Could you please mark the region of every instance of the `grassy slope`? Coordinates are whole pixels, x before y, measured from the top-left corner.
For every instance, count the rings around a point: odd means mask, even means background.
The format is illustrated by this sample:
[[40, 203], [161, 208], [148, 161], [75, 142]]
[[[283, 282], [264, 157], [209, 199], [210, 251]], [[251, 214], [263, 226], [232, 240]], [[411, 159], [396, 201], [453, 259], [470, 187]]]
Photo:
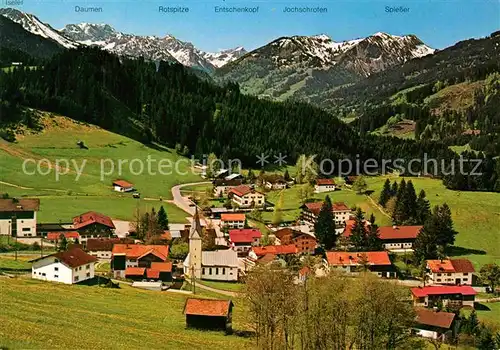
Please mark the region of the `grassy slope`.
[[[472, 250], [484, 251], [486, 254], [475, 254], [471, 251], [464, 251], [464, 257], [471, 259], [475, 264], [477, 269], [480, 265], [492, 262], [500, 263], [500, 231], [498, 224], [500, 217], [500, 193], [457, 191], [452, 191], [447, 189], [442, 185], [441, 181], [427, 178], [411, 178], [418, 194], [421, 189], [425, 190], [428, 198], [432, 205], [442, 204], [446, 202], [451, 208], [456, 230], [459, 232], [456, 239], [456, 246]], [[369, 189], [377, 191], [372, 196], [377, 199], [386, 177], [368, 178]], [[391, 178], [392, 182], [396, 178]]]
[[[179, 170], [188, 174], [161, 175], [158, 170], [158, 162], [163, 159], [166, 163], [184, 159], [168, 149], [153, 149], [131, 139], [88, 125], [78, 124], [64, 117], [46, 117], [42, 120], [45, 125], [44, 131], [38, 134], [28, 134], [18, 137], [18, 141], [12, 145], [0, 139], [0, 181], [26, 188], [18, 188], [0, 183], [0, 192], [6, 192], [13, 196], [39, 196], [42, 200], [40, 216], [43, 221], [65, 220], [77, 214], [90, 209], [100, 210], [114, 217], [122, 219], [131, 219], [138, 203], [143, 206], [164, 205], [169, 213], [171, 221], [184, 221], [184, 213], [171, 204], [166, 202], [160, 203], [159, 198], [171, 199], [171, 187], [179, 183], [199, 181], [201, 177], [192, 173], [186, 160], [179, 164]], [[54, 169], [42, 168], [43, 171], [52, 171], [46, 176], [24, 174], [22, 170], [23, 161], [27, 158], [37, 160], [48, 159], [53, 162], [57, 159], [75, 160], [79, 167], [86, 161], [82, 176], [76, 181], [76, 171], [73, 164], [69, 173], [56, 180]], [[131, 194], [123, 195], [112, 191], [111, 182], [118, 178], [125, 179], [133, 183], [143, 198], [157, 199], [157, 201], [139, 201], [131, 199]], [[141, 175], [133, 175], [139, 168], [139, 162], [134, 163], [135, 167], [130, 170], [129, 163], [133, 159], [140, 159], [146, 168]], [[75, 143], [82, 139], [90, 149], [86, 150], [79, 149]], [[151, 162], [153, 172], [148, 173], [147, 166], [148, 156], [157, 162]], [[111, 162], [101, 161], [105, 159], [113, 160], [115, 170], [111, 173]], [[110, 173], [101, 179], [101, 167]], [[28, 172], [34, 170], [33, 165], [27, 165]], [[119, 159], [124, 161], [120, 172]]]
[[[251, 340], [234, 335], [226, 336], [221, 332], [206, 332], [185, 329], [185, 319], [182, 313], [186, 296], [174, 294], [140, 290], [125, 286], [120, 289], [111, 289], [83, 286], [69, 286], [19, 278], [15, 279], [0, 278], [0, 288], [2, 295], [0, 306], [2, 310], [0, 314], [0, 348], [33, 348], [128, 349], [148, 348], [159, 349], [232, 349], [240, 347], [251, 348]], [[233, 328], [241, 331], [243, 311], [239, 302], [235, 301]]]

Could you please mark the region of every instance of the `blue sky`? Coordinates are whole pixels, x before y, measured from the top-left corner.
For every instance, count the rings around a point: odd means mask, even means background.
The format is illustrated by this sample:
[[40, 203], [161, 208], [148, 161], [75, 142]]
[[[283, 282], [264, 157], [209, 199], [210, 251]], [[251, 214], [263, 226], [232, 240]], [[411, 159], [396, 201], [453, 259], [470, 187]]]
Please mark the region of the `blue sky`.
[[[202, 50], [212, 51], [239, 46], [249, 49], [257, 48], [280, 36], [326, 34], [336, 41], [348, 40], [366, 36], [381, 31], [396, 35], [415, 34], [433, 48], [443, 48], [463, 39], [486, 36], [500, 28], [500, 0], [405, 0], [401, 1], [361, 0], [300, 1], [294, 0], [285, 1], [197, 0], [106, 0], [102, 1], [48, 0], [24, 0], [24, 5], [17, 6], [18, 9], [35, 14], [43, 21], [58, 29], [66, 24], [85, 22], [110, 24], [117, 30], [128, 33], [163, 36], [170, 33], [181, 40], [189, 41]], [[215, 13], [214, 6], [260, 6], [257, 14], [231, 14]], [[326, 7], [328, 12], [324, 14], [298, 14], [282, 13], [285, 6], [293, 6]], [[189, 8], [189, 13], [165, 14], [158, 11], [159, 6], [184, 6]], [[75, 5], [102, 7], [102, 13], [91, 14], [74, 12]], [[391, 14], [386, 12], [386, 6], [402, 7], [410, 8], [408, 13]], [[7, 0], [1, 0], [4, 7]]]

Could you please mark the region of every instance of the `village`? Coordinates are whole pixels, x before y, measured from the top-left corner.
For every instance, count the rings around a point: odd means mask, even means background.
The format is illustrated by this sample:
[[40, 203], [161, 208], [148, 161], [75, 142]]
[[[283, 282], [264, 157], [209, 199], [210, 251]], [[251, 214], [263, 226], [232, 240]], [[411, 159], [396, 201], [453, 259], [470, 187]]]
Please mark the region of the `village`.
[[[335, 192], [358, 185], [362, 179], [347, 177], [341, 186], [334, 179], [318, 178], [313, 180], [309, 191], [326, 196], [324, 201], [305, 200], [300, 207], [300, 215], [294, 222], [284, 222], [279, 218], [280, 203], [269, 203], [266, 194], [295, 186], [294, 180], [287, 174], [262, 174], [258, 177], [230, 174], [228, 170], [219, 170], [210, 179], [210, 202], [206, 197], [184, 196], [176, 204], [189, 214], [187, 224], [169, 223], [163, 206], [158, 212], [144, 213], [125, 228], [104, 213], [89, 211], [76, 216], [69, 223], [38, 223], [37, 212], [44, 203], [38, 199], [19, 198], [0, 198], [0, 233], [9, 239], [40, 244], [40, 256], [32, 260], [31, 278], [49, 283], [106, 285], [114, 288], [124, 283], [134, 287], [153, 291], [189, 294], [183, 310], [187, 327], [232, 332], [232, 311], [235, 305], [231, 300], [198, 298], [195, 290], [203, 289], [232, 296], [242, 292], [229, 292], [217, 285], [244, 285], [248, 276], [262, 268], [284, 270], [293, 276], [292, 284], [303, 285], [308, 280], [333, 275], [357, 278], [368, 274], [391, 283], [397, 283], [409, 289], [416, 317], [409, 331], [415, 336], [446, 344], [455, 338], [460, 329], [459, 309], [473, 310], [478, 296], [489, 292], [493, 301], [498, 274], [490, 285], [468, 259], [450, 258], [441, 253], [438, 259], [423, 259], [416, 276], [410, 276], [399, 268], [397, 262], [414, 254], [415, 245], [424, 229], [424, 225], [405, 225], [377, 226], [373, 217], [366, 220], [361, 209], [334, 200]], [[139, 193], [130, 182], [118, 178], [111, 184], [110, 190], [139, 197]], [[256, 220], [266, 211], [274, 212], [273, 222], [264, 226]], [[44, 255], [44, 249], [57, 252]]]

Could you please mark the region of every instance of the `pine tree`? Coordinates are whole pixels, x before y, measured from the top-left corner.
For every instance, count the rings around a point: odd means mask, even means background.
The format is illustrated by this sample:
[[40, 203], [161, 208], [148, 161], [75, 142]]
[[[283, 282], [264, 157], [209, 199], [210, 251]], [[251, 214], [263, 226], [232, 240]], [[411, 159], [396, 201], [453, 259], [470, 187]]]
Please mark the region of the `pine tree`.
[[396, 196], [398, 192], [398, 185], [397, 181], [394, 181], [391, 187], [391, 197]]
[[387, 203], [391, 196], [391, 187], [389, 179], [386, 179], [385, 183], [380, 195], [379, 200], [379, 204], [385, 207]]
[[247, 176], [247, 180], [249, 183], [253, 183], [255, 181], [256, 177], [253, 171], [251, 170], [253, 169], [249, 169]]
[[406, 183], [404, 179], [403, 179], [400, 184], [399, 183], [398, 190], [396, 196], [396, 206], [392, 217], [394, 222], [398, 225], [402, 224], [406, 219], [406, 209], [405, 205], [406, 187]]
[[59, 237], [58, 251], [66, 251], [68, 246], [68, 242], [64, 234], [61, 234]]
[[493, 350], [498, 349], [496, 346], [492, 331], [489, 327], [483, 324], [479, 327], [479, 333], [477, 338], [476, 345], [477, 349], [486, 350]]
[[284, 180], [288, 182], [289, 181], [291, 181], [291, 179], [288, 169], [286, 169], [284, 173]]
[[411, 180], [406, 184], [405, 193], [403, 199], [403, 205], [405, 214], [405, 218], [404, 223], [407, 224], [416, 224], [416, 206], [417, 198], [416, 194], [415, 189]]
[[163, 206], [161, 206], [158, 212], [157, 217], [159, 227], [164, 230], [168, 230], [169, 229], [169, 225], [167, 213], [165, 210]]
[[369, 251], [382, 251], [384, 248], [382, 240], [380, 239], [378, 226], [379, 225], [373, 224], [369, 226], [368, 231], [366, 243], [366, 250]]
[[426, 198], [426, 194], [424, 190], [422, 189], [419, 194], [418, 198], [416, 202], [416, 218], [415, 223], [418, 224], [423, 224], [429, 217], [431, 213], [429, 201]]
[[437, 244], [442, 245], [445, 249], [449, 246], [454, 244], [455, 240], [455, 236], [459, 233], [453, 229], [453, 221], [451, 215], [451, 211], [448, 205], [445, 202], [441, 207], [437, 207], [434, 214], [438, 223], [438, 231], [436, 232], [437, 238]]
[[331, 201], [329, 196], [327, 195], [321, 209], [316, 221], [315, 226], [315, 234], [319, 242], [323, 245], [326, 250], [331, 249], [335, 246], [337, 237], [335, 230], [335, 223], [332, 205]]
[[417, 237], [414, 244], [414, 257], [416, 262], [419, 263], [427, 259], [437, 259], [438, 255], [437, 244], [437, 238], [436, 231], [439, 229], [436, 220], [436, 216], [432, 215], [427, 221], [424, 225]]
[[350, 243], [359, 251], [365, 248], [367, 244], [367, 240], [368, 232], [367, 230], [363, 212], [360, 208], [357, 208], [355, 214], [354, 223], [351, 230]]

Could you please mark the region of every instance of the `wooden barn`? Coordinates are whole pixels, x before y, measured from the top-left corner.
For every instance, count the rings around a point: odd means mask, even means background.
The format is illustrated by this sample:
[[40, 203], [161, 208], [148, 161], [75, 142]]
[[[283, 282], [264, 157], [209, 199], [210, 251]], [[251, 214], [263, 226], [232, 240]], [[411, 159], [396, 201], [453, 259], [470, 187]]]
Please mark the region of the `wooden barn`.
[[190, 298], [185, 301], [184, 313], [186, 316], [186, 324], [188, 328], [193, 328], [213, 330], [223, 330], [228, 333], [232, 332], [232, 312], [233, 304], [231, 300], [214, 300]]

